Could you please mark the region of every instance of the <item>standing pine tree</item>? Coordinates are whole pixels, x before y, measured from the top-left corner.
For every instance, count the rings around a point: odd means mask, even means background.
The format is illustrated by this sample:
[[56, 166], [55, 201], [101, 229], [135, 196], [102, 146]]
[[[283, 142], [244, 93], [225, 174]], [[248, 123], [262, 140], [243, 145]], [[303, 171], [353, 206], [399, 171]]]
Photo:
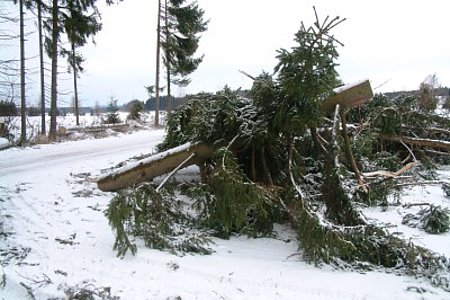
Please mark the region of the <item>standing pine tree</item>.
[[115, 97], [111, 96], [107, 108], [107, 113], [108, 111], [105, 121], [104, 119], [104, 123], [109, 124], [116, 124], [121, 122], [119, 117], [118, 110], [118, 103], [117, 105], [118, 100]]
[[[194, 56], [199, 46], [200, 33], [206, 31], [208, 22], [204, 20], [204, 11], [200, 9], [196, 1], [186, 5], [186, 0], [165, 0], [164, 10], [159, 9], [159, 20], [163, 20], [163, 25], [158, 24], [158, 45], [163, 49], [163, 62], [166, 68], [167, 84], [168, 106], [167, 110], [170, 114], [171, 108], [171, 84], [182, 86], [186, 86], [190, 81], [188, 76], [197, 69], [199, 65], [203, 60], [203, 56], [195, 57]], [[155, 87], [159, 88], [159, 81]], [[156, 73], [159, 74], [159, 69]]]
[[43, 31], [43, 23], [42, 16], [43, 4], [42, 0], [36, 0], [37, 12], [37, 16], [38, 20], [37, 21], [39, 41], [39, 52], [40, 86], [41, 100], [40, 104], [41, 116], [41, 131], [42, 135], [46, 135], [45, 106], [46, 108], [45, 97], [45, 83], [44, 54]]
[[[158, 0], [158, 7], [157, 30], [156, 53], [156, 65], [155, 88], [155, 114], [154, 125], [156, 128], [159, 127], [159, 121], [160, 99], [159, 93], [160, 87], [160, 65], [161, 31], [161, 0]], [[148, 88], [147, 88], [149, 93], [150, 93], [150, 89]]]
[[57, 108], [57, 95], [58, 87], [57, 89], [58, 61], [58, 46], [60, 39], [59, 4], [58, 0], [52, 0], [51, 15], [51, 19], [48, 20], [47, 28], [51, 34], [51, 38], [49, 37], [46, 38], [46, 49], [48, 54], [51, 59], [51, 73], [50, 110], [50, 118], [49, 139], [52, 141], [56, 140], [57, 126], [56, 122]]
[[65, 15], [64, 22], [64, 28], [72, 48], [69, 50], [64, 49], [62, 54], [67, 55], [70, 67], [73, 72], [74, 96], [74, 104], [76, 120], [76, 125], [79, 125], [79, 111], [78, 88], [77, 80], [78, 76], [78, 73], [83, 71], [81, 64], [85, 59], [78, 53], [76, 49], [83, 46], [87, 43], [87, 38], [94, 35], [101, 30], [102, 26], [100, 22], [100, 15], [97, 9], [94, 5], [88, 5], [73, 0], [68, 2], [68, 14]]
[[[74, 67], [74, 71], [78, 68], [82, 60], [76, 58], [75, 46], [80, 45], [84, 45], [88, 37], [98, 32], [101, 28], [98, 21], [100, 17], [96, 5], [96, 0], [52, 0], [52, 5], [50, 9], [51, 13], [51, 17], [46, 23], [44, 27], [48, 30], [51, 36], [46, 38], [46, 49], [48, 54], [51, 59], [51, 113], [49, 139], [53, 141], [56, 137], [56, 119], [58, 90], [57, 86], [58, 80], [58, 58], [61, 53], [70, 53], [69, 58], [70, 64]], [[66, 31], [71, 46], [71, 50], [61, 50], [61, 35]], [[108, 5], [112, 4], [115, 0], [105, 0]]]

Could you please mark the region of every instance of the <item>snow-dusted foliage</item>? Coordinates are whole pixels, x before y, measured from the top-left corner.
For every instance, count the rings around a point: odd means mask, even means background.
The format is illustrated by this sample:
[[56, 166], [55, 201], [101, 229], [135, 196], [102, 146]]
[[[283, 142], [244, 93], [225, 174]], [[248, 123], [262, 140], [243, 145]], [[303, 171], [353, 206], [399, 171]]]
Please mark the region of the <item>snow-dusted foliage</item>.
[[229, 150], [222, 148], [218, 150], [216, 162], [217, 166], [212, 176], [208, 185], [204, 185], [204, 192], [195, 196], [196, 201], [195, 205], [200, 212], [200, 222], [213, 230], [215, 235], [225, 238], [229, 238], [232, 233], [243, 233], [253, 237], [268, 235], [272, 234], [273, 224], [281, 214], [279, 204], [278, 206], [276, 197], [264, 187], [253, 184], [247, 179]]
[[168, 122], [167, 136], [164, 142], [159, 146], [160, 150], [165, 150], [187, 142], [202, 141], [206, 143], [218, 145], [226, 143], [233, 139], [237, 132], [239, 132], [250, 111], [254, 109], [252, 105], [251, 100], [238, 96], [228, 89], [224, 89], [223, 91], [216, 94], [201, 94], [192, 96], [187, 105], [183, 105], [175, 112], [171, 116]]
[[125, 255], [128, 250], [134, 254], [138, 250], [133, 240], [134, 237], [142, 237], [147, 247], [164, 250], [168, 250], [175, 254], [181, 254], [185, 252], [192, 252], [208, 254], [212, 251], [207, 247], [209, 240], [205, 233], [197, 229], [193, 217], [189, 215], [183, 207], [187, 204], [176, 198], [168, 189], [158, 192], [149, 183], [132, 190], [124, 190], [118, 193], [111, 201], [105, 214], [108, 218], [111, 226], [116, 231], [116, 240], [114, 247], [118, 252], [119, 256]]
[[[253, 88], [245, 98], [227, 88], [216, 94], [200, 94], [191, 97], [187, 104], [171, 114], [165, 139], [159, 146], [159, 150], [166, 150], [188, 142], [204, 143], [214, 151], [215, 155], [200, 163], [204, 182], [190, 189], [199, 218], [189, 220], [189, 226], [180, 231], [198, 226], [221, 237], [228, 237], [233, 233], [243, 233], [253, 236], [270, 235], [274, 223], [288, 223], [296, 231], [300, 252], [305, 260], [319, 264], [324, 262], [340, 266], [372, 269], [378, 265], [392, 270], [426, 278], [448, 291], [450, 265], [447, 258], [395, 235], [371, 222], [361, 213], [362, 205], [388, 205], [387, 196], [402, 189], [399, 185], [433, 177], [432, 167], [439, 161], [429, 154], [440, 155], [435, 151], [427, 152], [429, 146], [449, 151], [448, 142], [431, 139], [450, 135], [447, 129], [450, 122], [447, 118], [417, 109], [415, 99], [406, 96], [391, 100], [379, 95], [374, 97], [372, 102], [352, 110], [340, 104], [335, 106], [334, 114], [325, 109], [327, 100], [340, 82], [336, 70], [337, 48], [340, 44], [330, 31], [342, 22], [339, 18], [320, 20], [317, 16], [314, 26], [307, 28], [303, 25], [295, 36], [296, 46], [289, 50], [279, 50], [279, 62], [273, 75], [265, 73], [255, 78]], [[143, 186], [120, 194], [111, 202], [108, 217], [118, 236], [116, 246], [136, 250], [124, 233], [141, 236], [150, 247], [174, 249], [168, 241], [177, 240], [174, 229], [187, 222], [171, 200], [166, 202], [164, 195], [151, 189], [143, 193]], [[154, 207], [141, 209], [150, 202]], [[190, 248], [177, 247], [181, 251]], [[140, 211], [150, 212], [147, 216]]]
[[448, 208], [444, 208], [440, 206], [435, 206], [431, 204], [430, 205], [426, 205], [416, 214], [406, 214], [403, 218], [403, 224], [413, 227], [419, 228], [424, 230], [429, 233], [434, 234], [444, 233], [449, 231], [450, 227], [450, 211]]
[[[374, 299], [448, 299], [448, 291], [432, 286], [431, 281], [419, 276], [406, 276], [403, 267], [386, 269], [362, 262], [354, 262], [360, 268], [354, 271], [350, 268], [336, 270], [325, 265], [315, 268], [305, 262], [303, 244], [299, 251], [295, 231], [288, 225], [274, 224], [272, 237], [253, 239], [233, 234], [229, 240], [214, 238], [209, 247], [214, 251], [210, 256], [196, 255], [175, 256], [169, 252], [145, 248], [142, 238], [133, 238], [139, 249], [137, 255], [118, 258], [112, 248], [115, 237], [103, 212], [108, 206], [112, 194], [102, 192], [96, 187], [95, 180], [103, 170], [126, 160], [150, 152], [165, 136], [164, 129], [138, 131], [116, 137], [51, 144], [21, 149], [12, 148], [3, 151], [0, 156], [0, 214], [4, 229], [0, 239], [0, 299], [64, 299], [85, 296], [89, 299], [107, 299], [117, 297], [121, 299], [189, 299], [193, 297], [201, 300], [221, 298], [230, 299]], [[438, 184], [408, 188], [397, 200], [390, 196], [387, 208], [369, 207], [364, 210], [369, 219], [380, 221], [386, 230], [407, 241], [432, 249], [450, 257], [449, 234], [431, 235], [422, 230], [402, 225], [400, 212], [414, 210], [405, 208], [407, 203], [428, 202], [448, 208], [449, 201]], [[304, 160], [304, 167], [299, 166], [306, 175], [305, 180], [320, 185], [321, 162], [310, 157]], [[174, 175], [178, 182], [188, 182], [199, 177], [198, 170], [193, 166]], [[319, 200], [321, 192], [311, 184], [311, 190], [301, 186], [306, 194]], [[316, 213], [320, 221], [324, 221], [322, 212], [315, 202], [308, 201], [313, 204], [310, 210]], [[444, 282], [443, 273], [437, 272], [429, 277], [436, 283]], [[449, 169], [438, 171], [439, 180], [450, 180]], [[92, 191], [82, 196], [77, 191]], [[278, 186], [267, 186], [270, 192]], [[53, 180], [47, 180], [49, 173], [53, 175]], [[341, 260], [339, 266], [346, 266]], [[190, 203], [189, 199], [180, 197]]]

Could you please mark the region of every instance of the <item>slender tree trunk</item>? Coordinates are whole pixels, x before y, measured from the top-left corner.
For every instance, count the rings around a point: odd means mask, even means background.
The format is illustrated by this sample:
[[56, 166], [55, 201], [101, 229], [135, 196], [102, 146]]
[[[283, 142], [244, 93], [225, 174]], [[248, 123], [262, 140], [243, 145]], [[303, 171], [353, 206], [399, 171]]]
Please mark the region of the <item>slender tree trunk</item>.
[[265, 152], [265, 148], [264, 145], [261, 149], [262, 166], [264, 171], [265, 177], [265, 182], [270, 185], [273, 185], [273, 182], [271, 176], [270, 171], [267, 165], [266, 157]]
[[78, 95], [77, 78], [78, 74], [77, 73], [77, 69], [75, 59], [76, 52], [75, 49], [75, 45], [76, 44], [72, 43], [72, 50], [73, 60], [72, 64], [74, 79], [73, 77], [74, 91], [74, 104], [76, 120], [76, 125], [79, 126], [79, 104]]
[[23, 0], [19, 0], [20, 22], [20, 75], [21, 81], [20, 79], [21, 93], [21, 135], [20, 142], [22, 146], [26, 143], [26, 109], [25, 86], [25, 54], [24, 21], [24, 14], [23, 7], [24, 5]]
[[255, 182], [256, 182], [256, 155], [254, 146], [252, 146], [251, 161], [251, 171], [252, 181]]
[[155, 127], [159, 127], [159, 114], [160, 106], [159, 87], [159, 83], [160, 57], [161, 31], [160, 21], [161, 13], [161, 0], [158, 0], [158, 10], [157, 31], [157, 37], [156, 58], [156, 72], [155, 93], [155, 120], [154, 125]]
[[58, 0], [53, 0], [52, 11], [52, 63], [51, 70], [52, 68], [51, 81], [51, 118], [49, 135], [49, 139], [52, 141], [56, 140], [56, 133], [57, 125], [56, 121], [57, 107], [57, 75], [58, 53], [58, 35], [59, 37], [58, 18], [59, 13], [58, 10]]
[[42, 4], [41, 0], [39, 0], [37, 4], [38, 16], [38, 26], [39, 44], [40, 66], [40, 78], [41, 100], [41, 132], [44, 136], [46, 133], [46, 114], [45, 110], [46, 106], [45, 99], [45, 89], [44, 66], [44, 56], [43, 43], [42, 20]]
[[[167, 108], [166, 106], [167, 113], [167, 117], [170, 117], [171, 112], [172, 108], [171, 84], [171, 70], [170, 66], [169, 53], [168, 49], [166, 49], [166, 55], [167, 67], [166, 65], [167, 73]], [[166, 30], [165, 35], [167, 40], [169, 36], [168, 19], [168, 2], [169, 1], [165, 0], [165, 24]]]
[[342, 132], [341, 134], [344, 140], [344, 147], [347, 158], [349, 161], [350, 165], [353, 170], [356, 177], [359, 185], [362, 190], [367, 193], [368, 191], [364, 181], [362, 177], [352, 152], [351, 147], [350, 140], [348, 136], [347, 125], [347, 123], [344, 109], [340, 109], [340, 115], [342, 127]]

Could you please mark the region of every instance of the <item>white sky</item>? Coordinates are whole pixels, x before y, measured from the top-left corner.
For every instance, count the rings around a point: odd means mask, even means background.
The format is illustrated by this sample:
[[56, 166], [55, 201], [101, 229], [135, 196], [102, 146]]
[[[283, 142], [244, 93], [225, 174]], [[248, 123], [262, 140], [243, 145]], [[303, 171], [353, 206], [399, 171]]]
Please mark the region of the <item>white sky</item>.
[[[313, 4], [322, 20], [327, 15], [344, 17], [348, 20], [336, 28], [334, 34], [345, 46], [339, 49], [339, 72], [343, 81], [348, 82], [369, 78], [376, 92], [417, 88], [427, 75], [436, 73], [442, 86], [450, 86], [450, 22], [448, 18], [450, 3], [446, 0], [411, 1], [391, 0], [365, 1], [305, 0], [198, 0], [199, 6], [205, 10], [206, 18], [210, 19], [209, 28], [203, 35], [200, 42], [199, 55], [205, 54], [204, 61], [191, 77], [192, 81], [188, 87], [182, 89], [174, 87], [174, 96], [203, 91], [215, 92], [227, 84], [233, 88], [250, 88], [252, 81], [237, 71], [242, 70], [257, 76], [262, 70], [271, 72], [276, 64], [276, 49], [293, 47], [293, 38], [303, 20], [307, 27], [314, 21]], [[82, 105], [93, 105], [96, 101], [105, 105], [111, 95], [116, 96], [121, 104], [136, 98], [142, 100], [147, 98], [144, 86], [155, 84], [155, 49], [157, 0], [124, 0], [121, 4], [107, 7], [103, 3], [99, 6], [103, 16], [103, 30], [96, 36], [96, 46], [89, 45], [81, 51], [87, 60], [85, 64], [85, 73], [81, 74], [80, 89]], [[29, 76], [34, 78], [29, 87], [29, 102], [38, 102], [37, 77]], [[71, 80], [63, 80], [61, 84], [67, 92], [71, 91]], [[37, 53], [37, 44], [27, 46], [36, 50], [29, 50], [31, 56]], [[166, 84], [162, 75], [162, 85]]]

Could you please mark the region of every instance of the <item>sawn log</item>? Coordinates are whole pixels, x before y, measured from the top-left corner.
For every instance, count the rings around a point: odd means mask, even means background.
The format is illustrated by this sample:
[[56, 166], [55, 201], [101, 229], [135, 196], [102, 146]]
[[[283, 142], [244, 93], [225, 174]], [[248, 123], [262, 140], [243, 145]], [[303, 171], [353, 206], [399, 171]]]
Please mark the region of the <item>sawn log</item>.
[[154, 155], [144, 159], [117, 169], [110, 173], [102, 177], [97, 181], [99, 189], [103, 191], [114, 191], [128, 187], [134, 186], [170, 172], [181, 164], [193, 154], [196, 154], [190, 159], [184, 163], [183, 168], [195, 164], [200, 164], [213, 155], [213, 149], [205, 144], [200, 143], [196, 144], [187, 143], [182, 145]]
[[328, 98], [323, 104], [322, 111], [328, 112], [332, 111], [338, 103], [342, 109], [352, 108], [360, 106], [373, 97], [373, 94], [369, 80], [363, 80], [353, 83], [344, 85], [333, 90], [333, 95]]

